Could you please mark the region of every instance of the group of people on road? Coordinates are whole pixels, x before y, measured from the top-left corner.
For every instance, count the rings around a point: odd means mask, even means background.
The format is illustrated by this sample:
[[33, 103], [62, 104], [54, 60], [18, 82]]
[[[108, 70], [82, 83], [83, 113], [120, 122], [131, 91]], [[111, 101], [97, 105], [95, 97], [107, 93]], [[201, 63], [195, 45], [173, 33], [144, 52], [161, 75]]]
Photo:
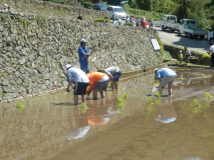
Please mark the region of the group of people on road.
[[6, 4], [3, 5], [3, 10], [6, 11], [12, 11], [10, 6], [9, 6]]
[[[122, 75], [122, 71], [117, 67], [110, 67], [106, 69], [100, 69], [95, 72], [89, 72], [89, 68], [88, 63], [89, 63], [89, 59], [88, 59], [90, 55], [86, 46], [87, 41], [83, 38], [80, 42], [80, 46], [78, 50], [79, 55], [80, 69], [74, 67], [70, 64], [66, 64], [65, 68], [67, 72], [68, 81], [68, 85], [66, 89], [67, 92], [69, 92], [72, 85], [74, 82], [75, 86], [71, 88], [75, 89], [74, 90], [74, 102], [77, 106], [78, 102], [78, 95], [81, 95], [82, 101], [83, 102], [87, 101], [86, 100], [86, 92], [89, 96], [92, 91], [93, 91], [93, 99], [97, 99], [97, 91], [101, 92], [100, 93], [101, 98], [105, 98], [105, 96], [104, 92], [107, 88], [109, 82], [111, 81], [111, 86], [112, 90], [116, 89], [118, 88], [117, 83], [118, 82], [121, 75]], [[88, 90], [87, 91], [88, 84], [89, 86]]]
[[[147, 28], [147, 22], [145, 17], [141, 18], [141, 19], [137, 17], [134, 18], [133, 16], [128, 17], [127, 15], [125, 22], [128, 23], [132, 23], [134, 27], [140, 27]], [[153, 23], [151, 19], [149, 21], [149, 28], [152, 28], [153, 27]]]
[[[144, 17], [140, 19], [141, 18], [135, 17], [135, 18], [132, 16], [128, 17], [128, 15], [125, 20], [125, 23], [132, 23], [133, 25], [133, 27], [140, 27], [147, 28], [147, 24], [148, 24], [146, 20], [146, 18], [144, 18]], [[122, 21], [120, 18], [116, 21], [114, 18], [111, 22], [111, 24], [116, 25], [114, 24], [122, 25]], [[153, 22], [150, 18], [149, 23], [149, 28], [153, 28]]]

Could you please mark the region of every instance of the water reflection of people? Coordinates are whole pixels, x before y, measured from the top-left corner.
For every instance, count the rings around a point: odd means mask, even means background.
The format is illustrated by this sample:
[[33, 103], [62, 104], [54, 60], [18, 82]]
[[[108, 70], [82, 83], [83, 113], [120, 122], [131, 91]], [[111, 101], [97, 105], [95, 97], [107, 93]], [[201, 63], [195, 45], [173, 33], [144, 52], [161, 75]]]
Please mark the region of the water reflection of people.
[[157, 121], [159, 121], [163, 123], [169, 123], [173, 122], [177, 119], [177, 115], [175, 111], [174, 110], [172, 101], [172, 97], [168, 97], [168, 102], [162, 103], [161, 104], [159, 107], [159, 111], [156, 116], [155, 119]]
[[105, 100], [107, 99], [102, 99], [99, 101], [92, 101], [94, 102], [90, 101], [88, 104], [89, 110], [89, 114], [87, 120], [88, 118], [88, 123], [92, 125], [99, 125], [108, 124], [106, 123], [110, 120], [108, 116], [108, 104], [106, 107], [106, 102]]
[[75, 120], [74, 125], [69, 119], [70, 127], [73, 129], [71, 129], [69, 134], [67, 138], [69, 140], [77, 139], [83, 137], [87, 134], [90, 129], [90, 128], [87, 117], [88, 113], [88, 111], [87, 111], [84, 113], [83, 111], [82, 113], [80, 109], [79, 111], [79, 107], [75, 106], [74, 110], [74, 114]]

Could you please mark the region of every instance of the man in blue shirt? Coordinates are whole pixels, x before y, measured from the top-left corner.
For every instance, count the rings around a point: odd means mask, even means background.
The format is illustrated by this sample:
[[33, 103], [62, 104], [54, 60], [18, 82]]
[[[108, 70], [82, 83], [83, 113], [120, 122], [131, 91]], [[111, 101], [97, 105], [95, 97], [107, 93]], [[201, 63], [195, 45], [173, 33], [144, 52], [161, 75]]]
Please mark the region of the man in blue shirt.
[[155, 69], [155, 74], [159, 80], [160, 82], [159, 87], [159, 91], [161, 94], [162, 96], [162, 90], [168, 83], [168, 95], [170, 96], [172, 93], [172, 88], [174, 80], [177, 78], [177, 74], [172, 70], [168, 68], [164, 68], [160, 69]]
[[89, 73], [89, 69], [88, 64], [89, 60], [88, 62], [88, 57], [90, 56], [88, 52], [88, 50], [86, 46], [87, 41], [84, 39], [83, 38], [80, 42], [81, 45], [78, 50], [79, 56], [80, 67], [83, 72]]

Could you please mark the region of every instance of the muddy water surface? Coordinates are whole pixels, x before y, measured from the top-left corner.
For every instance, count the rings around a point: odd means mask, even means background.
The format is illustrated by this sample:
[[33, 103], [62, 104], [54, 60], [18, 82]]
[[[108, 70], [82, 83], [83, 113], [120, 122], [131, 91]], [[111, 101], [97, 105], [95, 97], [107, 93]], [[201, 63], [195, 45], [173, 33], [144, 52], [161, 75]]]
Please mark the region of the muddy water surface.
[[[213, 71], [209, 70], [193, 69], [183, 69], [175, 69], [178, 75], [178, 77], [173, 87], [173, 96], [160, 98], [156, 96], [158, 83], [154, 78], [153, 72], [145, 74], [132, 78], [127, 78], [120, 82], [118, 91], [107, 91], [107, 98], [94, 101], [91, 96], [87, 102], [88, 108], [73, 105], [73, 100], [72, 93], [60, 93], [52, 94], [23, 101], [25, 109], [16, 109], [17, 102], [6, 104], [1, 104], [0, 116], [0, 159], [33, 159], [70, 160], [68, 159], [81, 160], [89, 159], [98, 160], [118, 160], [123, 159], [144, 160], [178, 160], [193, 159], [214, 160], [214, 101], [213, 96], [210, 101], [205, 95], [207, 92], [214, 96], [214, 78], [212, 77]], [[117, 98], [121, 98], [123, 104], [118, 106]], [[167, 95], [167, 87], [164, 91], [164, 95]], [[192, 101], [197, 98], [198, 104]], [[126, 98], [124, 93], [128, 93]]]

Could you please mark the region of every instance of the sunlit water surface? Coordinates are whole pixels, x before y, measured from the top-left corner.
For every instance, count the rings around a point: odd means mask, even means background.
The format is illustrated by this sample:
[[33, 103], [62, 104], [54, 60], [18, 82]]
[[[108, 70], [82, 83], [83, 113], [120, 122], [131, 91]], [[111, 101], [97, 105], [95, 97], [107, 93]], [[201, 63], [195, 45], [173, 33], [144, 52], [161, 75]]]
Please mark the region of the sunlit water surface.
[[[214, 96], [214, 79], [212, 70], [191, 69], [175, 69], [178, 75], [178, 77], [173, 87], [173, 96], [160, 98], [156, 94], [158, 91], [158, 81], [155, 81], [153, 72], [142, 74], [124, 79], [120, 82], [118, 91], [107, 91], [107, 98], [103, 99], [95, 100], [90, 96], [86, 103], [88, 107], [74, 106], [72, 93], [63, 92], [51, 94], [41, 97], [32, 98], [22, 102], [26, 108], [20, 109], [16, 108], [18, 101], [7, 104], [1, 104], [0, 113], [0, 160], [14, 159], [17, 160], [21, 159], [30, 160], [36, 159], [71, 160], [129, 160], [129, 159], [138, 160], [213, 160], [214, 158], [214, 98], [209, 99], [204, 95], [207, 93]], [[164, 95], [167, 95], [167, 87], [164, 91]], [[123, 102], [118, 105], [118, 99]]]

